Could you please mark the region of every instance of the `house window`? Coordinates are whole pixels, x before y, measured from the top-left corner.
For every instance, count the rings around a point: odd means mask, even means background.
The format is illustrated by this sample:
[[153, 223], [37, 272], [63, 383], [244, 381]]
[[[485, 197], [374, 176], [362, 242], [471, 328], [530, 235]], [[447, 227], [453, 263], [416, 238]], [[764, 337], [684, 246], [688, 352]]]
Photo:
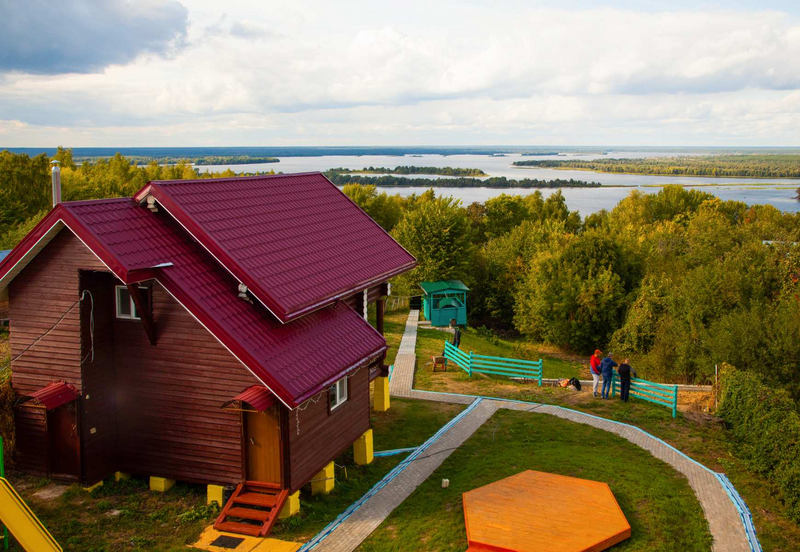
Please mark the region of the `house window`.
[[[116, 286], [116, 317], [120, 319], [131, 319], [138, 320], [140, 317], [130, 293], [126, 286]], [[149, 299], [150, 291], [147, 287], [139, 287], [140, 294], [145, 305], [149, 305]]]
[[329, 388], [329, 407], [331, 411], [340, 406], [347, 401], [348, 394], [347, 383], [347, 378], [345, 377], [338, 381], [333, 386]]

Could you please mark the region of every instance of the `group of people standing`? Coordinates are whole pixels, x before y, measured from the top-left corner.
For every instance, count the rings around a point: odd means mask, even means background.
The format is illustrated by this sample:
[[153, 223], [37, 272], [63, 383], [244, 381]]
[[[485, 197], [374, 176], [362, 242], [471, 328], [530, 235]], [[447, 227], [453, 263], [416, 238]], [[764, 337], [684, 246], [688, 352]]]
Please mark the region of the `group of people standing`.
[[603, 353], [598, 349], [594, 353], [590, 359], [590, 370], [593, 381], [593, 395], [597, 397], [602, 375], [601, 399], [608, 399], [612, 388], [614, 368], [619, 368], [617, 370], [620, 380], [621, 400], [628, 402], [631, 383], [631, 376], [637, 377], [636, 373], [629, 364], [629, 359], [626, 358], [623, 363], [618, 365], [613, 358], [613, 353], [608, 353], [605, 358], [602, 357]]

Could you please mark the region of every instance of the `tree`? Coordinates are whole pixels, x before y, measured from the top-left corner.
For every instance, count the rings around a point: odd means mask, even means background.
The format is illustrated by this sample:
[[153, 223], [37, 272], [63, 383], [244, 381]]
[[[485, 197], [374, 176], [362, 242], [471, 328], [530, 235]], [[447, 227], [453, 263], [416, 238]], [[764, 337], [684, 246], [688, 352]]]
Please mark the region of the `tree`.
[[516, 295], [514, 324], [519, 331], [535, 339], [582, 351], [588, 351], [605, 344], [624, 318], [631, 291], [638, 285], [640, 268], [634, 255], [602, 233], [592, 231], [552, 243], [548, 249], [539, 253], [533, 260], [529, 274], [520, 285]]
[[347, 184], [341, 190], [383, 228], [387, 231], [391, 231], [399, 221], [402, 216], [404, 201], [399, 195], [390, 196], [384, 192], [378, 193], [376, 185]]
[[483, 320], [490, 325], [508, 330], [513, 328], [514, 308], [515, 298], [519, 285], [529, 274], [531, 262], [540, 251], [547, 248], [552, 241], [565, 239], [567, 234], [564, 221], [535, 221], [526, 220], [505, 235], [491, 240], [478, 250], [473, 271], [476, 280], [474, 289], [470, 297], [470, 317]]
[[417, 258], [418, 265], [415, 269], [398, 277], [396, 283], [399, 294], [418, 294], [420, 281], [433, 281], [443, 279], [460, 279], [469, 285], [472, 279], [470, 269], [473, 255], [472, 232], [465, 210], [455, 198], [438, 198], [417, 200], [412, 210], [407, 211], [392, 233], [396, 240]]

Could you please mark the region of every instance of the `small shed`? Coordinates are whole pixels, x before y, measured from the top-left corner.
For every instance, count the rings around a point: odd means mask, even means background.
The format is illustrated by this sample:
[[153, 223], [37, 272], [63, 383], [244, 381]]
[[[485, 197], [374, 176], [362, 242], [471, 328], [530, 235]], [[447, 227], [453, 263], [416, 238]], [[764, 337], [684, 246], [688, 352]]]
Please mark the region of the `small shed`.
[[424, 292], [423, 301], [423, 311], [426, 319], [430, 321], [432, 326], [448, 326], [451, 319], [456, 319], [458, 325], [466, 325], [467, 317], [466, 296], [469, 288], [458, 280], [443, 280], [434, 282], [424, 282], [420, 284]]

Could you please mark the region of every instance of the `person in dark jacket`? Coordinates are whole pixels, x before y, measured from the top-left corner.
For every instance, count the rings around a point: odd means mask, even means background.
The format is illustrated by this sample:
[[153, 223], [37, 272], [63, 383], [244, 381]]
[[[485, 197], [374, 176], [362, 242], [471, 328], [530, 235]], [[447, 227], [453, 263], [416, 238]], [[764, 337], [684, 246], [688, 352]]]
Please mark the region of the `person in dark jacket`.
[[453, 336], [451, 344], [457, 348], [460, 348], [461, 331], [457, 324], [457, 319], [450, 319], [450, 326], [453, 330]]
[[613, 369], [619, 365], [613, 360], [613, 353], [608, 353], [608, 355], [602, 360], [600, 368], [603, 379], [602, 391], [601, 395], [603, 399], [608, 399], [612, 387]]
[[630, 365], [627, 357], [622, 364], [618, 368], [618, 373], [620, 378], [621, 400], [628, 403], [631, 383], [631, 374], [634, 378], [638, 377], [636, 372]]

